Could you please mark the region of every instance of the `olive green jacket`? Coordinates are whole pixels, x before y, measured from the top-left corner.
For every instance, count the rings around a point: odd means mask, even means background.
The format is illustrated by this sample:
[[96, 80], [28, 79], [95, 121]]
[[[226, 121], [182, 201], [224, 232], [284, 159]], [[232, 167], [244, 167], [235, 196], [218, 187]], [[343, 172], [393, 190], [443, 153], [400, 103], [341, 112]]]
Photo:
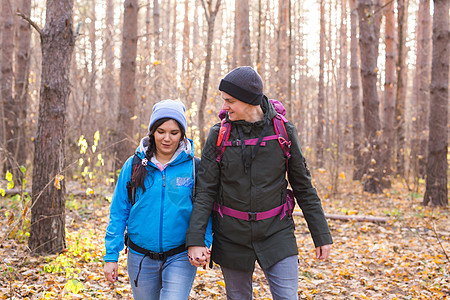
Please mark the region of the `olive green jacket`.
[[[288, 184], [286, 178], [286, 159], [278, 141], [271, 140], [260, 146], [246, 174], [244, 170], [241, 147], [226, 147], [220, 165], [216, 160], [216, 143], [220, 127], [220, 123], [213, 126], [203, 149], [198, 175], [195, 200], [186, 240], [186, 246], [203, 246], [206, 227], [215, 201], [234, 209], [245, 212], [263, 212], [283, 204], [286, 200], [286, 189]], [[223, 267], [245, 271], [254, 270], [255, 260], [265, 269], [287, 257], [298, 254], [293, 221], [291, 217], [285, 216], [281, 221], [279, 216], [257, 221], [247, 221], [224, 215], [213, 212], [213, 234], [212, 260]], [[332, 239], [317, 192], [313, 186], [299, 142], [296, 127], [288, 121], [285, 125], [291, 144], [288, 178], [298, 204], [303, 212], [316, 247], [332, 243]], [[275, 134], [272, 118], [277, 114], [265, 96], [261, 105], [264, 115], [264, 120], [253, 123], [242, 121], [232, 121], [229, 141], [239, 140], [237, 126], [241, 126], [245, 139], [258, 138], [266, 121], [270, 119], [270, 124], [265, 133], [265, 137]], [[246, 146], [246, 154], [249, 155], [254, 146]]]

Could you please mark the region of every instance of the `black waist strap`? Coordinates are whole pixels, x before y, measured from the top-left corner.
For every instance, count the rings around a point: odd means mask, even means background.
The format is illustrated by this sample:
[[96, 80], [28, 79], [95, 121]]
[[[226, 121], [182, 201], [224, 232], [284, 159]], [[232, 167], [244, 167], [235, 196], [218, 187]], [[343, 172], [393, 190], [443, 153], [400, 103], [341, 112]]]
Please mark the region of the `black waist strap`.
[[139, 253], [144, 255], [139, 265], [139, 268], [137, 276], [135, 280], [135, 285], [137, 288], [138, 284], [138, 280], [142, 265], [142, 262], [146, 256], [154, 260], [161, 260], [163, 265], [165, 263], [166, 259], [170, 256], [181, 253], [182, 252], [186, 250], [186, 248], [185, 244], [184, 244], [172, 249], [165, 252], [159, 253], [148, 250], [137, 245], [132, 242], [128, 236], [127, 234], [126, 236], [126, 245], [131, 249]]
[[178, 254], [186, 250], [186, 248], [185, 244], [184, 244], [172, 249], [165, 252], [159, 253], [148, 250], [137, 245], [132, 242], [128, 236], [127, 241], [127, 246], [131, 249], [137, 252], [146, 256], [148, 256], [152, 259], [157, 260], [164, 260], [168, 257], [173, 255]]

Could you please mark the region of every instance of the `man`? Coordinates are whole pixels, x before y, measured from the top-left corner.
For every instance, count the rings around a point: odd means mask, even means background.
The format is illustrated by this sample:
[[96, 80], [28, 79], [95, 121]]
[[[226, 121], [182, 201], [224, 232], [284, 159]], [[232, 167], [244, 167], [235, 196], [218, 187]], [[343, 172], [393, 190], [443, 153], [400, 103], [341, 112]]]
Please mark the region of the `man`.
[[[316, 259], [327, 259], [331, 249], [332, 239], [317, 192], [311, 183], [311, 179], [300, 146], [295, 126], [291, 122], [284, 123], [290, 142], [290, 157], [287, 164], [285, 155], [277, 139], [269, 140], [262, 143], [262, 138], [275, 134], [273, 118], [278, 114], [263, 92], [263, 84], [261, 78], [255, 70], [250, 67], [238, 67], [224, 77], [219, 86], [224, 101], [222, 109], [226, 111], [226, 121], [231, 124], [228, 140], [235, 146], [226, 147], [220, 160], [217, 156], [216, 145], [221, 127], [220, 123], [213, 126], [202, 152], [202, 158], [198, 174], [196, 194], [186, 241], [189, 250], [188, 254], [191, 262], [195, 267], [209, 263], [210, 254], [204, 247], [204, 236], [209, 217], [213, 208], [213, 233], [212, 260], [221, 266], [228, 299], [252, 299], [252, 277], [256, 259], [262, 268], [269, 283], [273, 299], [298, 299], [298, 251], [294, 231], [294, 223], [292, 217], [282, 214], [272, 215], [268, 212], [286, 203], [287, 174], [296, 199], [304, 214], [316, 248]], [[254, 218], [257, 212], [266, 214], [265, 218]], [[256, 143], [245, 143], [250, 139], [256, 140]], [[241, 219], [240, 215], [249, 216]]]

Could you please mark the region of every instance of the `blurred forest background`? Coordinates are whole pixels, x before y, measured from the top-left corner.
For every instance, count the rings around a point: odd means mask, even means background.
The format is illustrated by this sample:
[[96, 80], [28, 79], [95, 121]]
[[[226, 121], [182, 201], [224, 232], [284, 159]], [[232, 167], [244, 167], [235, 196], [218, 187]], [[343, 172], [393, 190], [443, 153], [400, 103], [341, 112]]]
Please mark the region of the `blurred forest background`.
[[[414, 195], [415, 204], [441, 208], [442, 222], [447, 222], [448, 188], [448, 156], [449, 0], [313, 0], [303, 1], [275, 0], [70, 0], [48, 1], [24, 0], [1, 0], [0, 148], [1, 196], [2, 245], [15, 240], [34, 254], [53, 254], [67, 248], [67, 225], [73, 226], [71, 214], [79, 209], [78, 201], [97, 199], [93, 207], [83, 204], [86, 210], [101, 206], [87, 217], [103, 216], [120, 167], [147, 133], [148, 123], [153, 104], [162, 99], [179, 99], [187, 105], [188, 137], [193, 139], [199, 156], [210, 127], [217, 122], [222, 102], [217, 89], [220, 79], [236, 66], [249, 65], [257, 69], [263, 80], [266, 96], [280, 100], [287, 109], [287, 118], [296, 125], [306, 158], [324, 199], [343, 199], [343, 195], [365, 194], [368, 208], [359, 210], [372, 216], [370, 201], [384, 195], [388, 200], [399, 184], [406, 195]], [[6, 263], [1, 268], [9, 272], [9, 285], [19, 274]], [[342, 210], [340, 202], [330, 206], [331, 212], [352, 214], [350, 208]], [[449, 235], [436, 235], [448, 242]]]

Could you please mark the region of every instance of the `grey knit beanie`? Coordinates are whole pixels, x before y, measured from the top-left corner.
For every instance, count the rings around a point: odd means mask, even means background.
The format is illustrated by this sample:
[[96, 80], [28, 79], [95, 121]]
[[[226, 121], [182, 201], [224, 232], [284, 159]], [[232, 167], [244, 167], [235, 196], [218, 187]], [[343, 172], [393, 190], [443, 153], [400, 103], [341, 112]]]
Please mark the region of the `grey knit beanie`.
[[224, 92], [237, 99], [243, 102], [247, 103], [251, 105], [260, 105], [263, 95], [263, 84], [262, 80], [260, 76], [252, 67], [246, 66], [242, 66], [236, 68], [226, 75], [221, 81], [219, 86], [219, 90]]
[[185, 131], [187, 127], [187, 121], [185, 115], [185, 106], [181, 101], [177, 100], [173, 100], [167, 99], [168, 100], [163, 100], [157, 103], [153, 107], [153, 112], [150, 119], [149, 126], [149, 131], [154, 123], [158, 120], [164, 118], [170, 118], [178, 121]]

